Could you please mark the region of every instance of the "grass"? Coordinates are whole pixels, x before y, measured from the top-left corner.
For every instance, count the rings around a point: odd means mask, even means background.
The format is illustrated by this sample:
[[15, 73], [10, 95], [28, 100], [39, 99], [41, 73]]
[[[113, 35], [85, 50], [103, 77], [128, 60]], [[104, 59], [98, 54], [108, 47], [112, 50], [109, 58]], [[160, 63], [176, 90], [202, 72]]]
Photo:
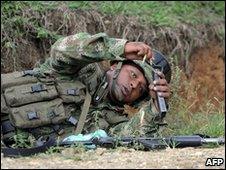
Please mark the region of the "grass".
[[2, 9], [8, 11], [13, 9], [18, 11], [27, 6], [37, 12], [45, 12], [45, 11], [57, 8], [61, 4], [65, 4], [70, 10], [79, 9], [87, 10], [94, 9], [108, 15], [125, 15], [138, 17], [142, 22], [158, 26], [163, 26], [176, 27], [179, 23], [186, 24], [184, 23], [193, 25], [198, 24], [206, 24], [218, 21], [219, 20], [224, 20], [225, 12], [225, 3], [222, 1], [211, 1], [207, 2], [201, 1], [198, 2], [194, 1], [167, 1], [163, 2], [157, 1], [102, 1], [99, 2], [95, 1], [94, 2], [88, 1], [74, 1], [58, 2], [50, 1], [46, 2], [42, 1], [27, 1], [23, 2], [14, 2], [12, 3], [2, 2], [3, 6]]
[[75, 2], [68, 2], [69, 9], [95, 9], [106, 14], [115, 15], [121, 14], [131, 16], [138, 16], [140, 20], [146, 23], [151, 24], [158, 26], [166, 26], [175, 27], [179, 23], [195, 24], [204, 23], [208, 23], [213, 22], [217, 19], [223, 19], [225, 15], [224, 8], [225, 10], [225, 6], [224, 2], [219, 1], [207, 2], [198, 2], [192, 1], [188, 2], [184, 1], [168, 1], [163, 2], [155, 1], [115, 1], [117, 2], [112, 1], [90, 2], [84, 2], [79, 1]]
[[[53, 31], [51, 27], [55, 23], [45, 23], [47, 12], [55, 9], [68, 8], [72, 11], [76, 9], [85, 10], [96, 10], [106, 15], [124, 15], [138, 18], [142, 24], [157, 27], [169, 27], [174, 28], [187, 26], [193, 26], [201, 24], [218, 24], [218, 22], [224, 22], [225, 11], [224, 13], [225, 5], [224, 1], [203, 2], [189, 1], [191, 2], [181, 1], [166, 1], [162, 2], [158, 1], [102, 1], [99, 2], [95, 1], [65, 1], [61, 2], [53, 1], [21, 1], [23, 2], [16, 1], [8, 2], [3, 0], [1, 8], [1, 16], [2, 22], [1, 26], [2, 32], [2, 43], [6, 48], [11, 49], [17, 46], [15, 39], [23, 36], [27, 36], [35, 38], [45, 41], [50, 38], [52, 42], [63, 36], [58, 31], [62, 26], [67, 25], [66, 22], [68, 20], [66, 11], [65, 14], [65, 20], [57, 31]], [[220, 27], [214, 27], [216, 34], [224, 40], [225, 35], [224, 27], [218, 26]], [[32, 11], [32, 15], [28, 15], [29, 11]], [[9, 30], [6, 28], [14, 28]]]
[[[225, 136], [225, 113], [224, 115], [225, 109], [225, 101], [219, 101], [218, 106], [213, 105], [209, 99], [201, 105], [198, 110], [194, 112], [189, 108], [191, 107], [188, 103], [180, 94], [180, 88], [183, 83], [186, 86], [190, 86], [189, 82], [182, 82], [180, 78], [182, 72], [178, 66], [172, 66], [174, 72], [171, 83], [171, 87], [173, 91], [173, 94], [169, 102], [171, 107], [168, 113], [167, 112], [166, 120], [168, 124], [167, 128], [162, 131], [162, 136], [173, 135], [182, 135], [203, 134], [208, 135], [212, 137]], [[195, 91], [194, 93], [193, 95], [195, 95]]]
[[[187, 56], [186, 51], [189, 53], [194, 46], [202, 46], [211, 36], [216, 37], [224, 44], [225, 34], [224, 26], [225, 4], [223, 1], [211, 1], [207, 2], [201, 1], [166, 1], [162, 2], [158, 1], [76, 1], [61, 1], [63, 2], [53, 1], [1, 1], [1, 26], [2, 34], [1, 45], [4, 56], [7, 56], [2, 60], [2, 66], [7, 67], [4, 63], [5, 58], [12, 56], [17, 56], [17, 49], [22, 43], [24, 38], [29, 41], [34, 41], [38, 46], [44, 50], [48, 50], [53, 43], [58, 39], [67, 34], [69, 30], [74, 30], [69, 26], [73, 23], [73, 19], [70, 20], [70, 16], [75, 12], [79, 14], [79, 10], [88, 11], [95, 10], [101, 13], [101, 17], [93, 12], [92, 20], [96, 20], [98, 26], [102, 25], [101, 20], [110, 17], [120, 15], [131, 17], [135, 24], [138, 24], [137, 20], [141, 22], [138, 23], [143, 26], [144, 31], [151, 31], [147, 34], [156, 34], [157, 38], [154, 39], [156, 46], [158, 43], [158, 39], [163, 39], [167, 47], [163, 48], [168, 52], [171, 57], [171, 51], [180, 53], [179, 57], [182, 58]], [[53, 11], [58, 11], [59, 16], [55, 16], [56, 20], [51, 21], [48, 17]], [[120, 23], [120, 18], [116, 24], [119, 29], [122, 25], [122, 33], [127, 30], [127, 25], [123, 29], [125, 22]], [[14, 57], [14, 71], [20, 66]], [[135, 33], [130, 37], [137, 37], [139, 33]], [[200, 27], [205, 29], [201, 31]], [[147, 36], [143, 35], [145, 40]], [[151, 37], [146, 40], [150, 41]], [[133, 25], [130, 21], [129, 25]], [[101, 28], [101, 32], [105, 28]], [[87, 20], [87, 23], [92, 22]], [[80, 26], [79, 22], [77, 25]], [[79, 26], [75, 31], [78, 30]]]
[[225, 132], [225, 127], [224, 129], [225, 124], [224, 115], [221, 111], [216, 111], [210, 114], [206, 114], [202, 112], [193, 113], [180, 111], [177, 113], [169, 113], [168, 116], [168, 121], [169, 125], [168, 128], [168, 133], [170, 133], [174, 135], [184, 135], [201, 134], [205, 134], [214, 137], [220, 136], [224, 136]]

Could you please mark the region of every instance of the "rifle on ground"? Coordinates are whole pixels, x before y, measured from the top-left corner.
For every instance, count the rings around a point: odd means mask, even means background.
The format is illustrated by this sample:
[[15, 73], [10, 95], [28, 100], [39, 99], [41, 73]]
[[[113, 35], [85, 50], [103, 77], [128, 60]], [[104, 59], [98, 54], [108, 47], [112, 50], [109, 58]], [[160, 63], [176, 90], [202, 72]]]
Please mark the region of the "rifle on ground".
[[141, 144], [144, 148], [146, 150], [160, 149], [164, 149], [168, 147], [175, 148], [194, 147], [202, 146], [208, 144], [212, 144], [221, 145], [225, 144], [225, 139], [223, 138], [204, 138], [198, 135], [194, 135], [190, 136], [175, 136], [163, 138], [148, 138], [144, 137], [136, 138], [131, 137], [115, 138], [111, 137], [99, 138], [94, 138], [92, 139], [92, 143], [98, 146], [108, 148], [114, 148], [118, 146], [133, 146], [137, 144]]
[[202, 146], [208, 144], [222, 145], [226, 143], [224, 138], [219, 138], [201, 137], [200, 135], [184, 136], [175, 136], [163, 138], [159, 138], [139, 137], [138, 138], [132, 137], [128, 137], [116, 138], [103, 135], [95, 136], [92, 134], [87, 137], [87, 134], [83, 139], [77, 140], [79, 139], [73, 140], [64, 140], [58, 143], [54, 138], [50, 136], [47, 140], [41, 140], [37, 142], [37, 146], [32, 148], [19, 148], [3, 147], [2, 150], [4, 156], [14, 157], [17, 156], [27, 156], [47, 151], [51, 147], [55, 146], [59, 146], [84, 145], [88, 149], [94, 149], [97, 147], [112, 148], [116, 148], [117, 146], [132, 147], [137, 146], [137, 144], [141, 144], [143, 146], [143, 150], [165, 149], [165, 148], [169, 147], [173, 148], [194, 147]]

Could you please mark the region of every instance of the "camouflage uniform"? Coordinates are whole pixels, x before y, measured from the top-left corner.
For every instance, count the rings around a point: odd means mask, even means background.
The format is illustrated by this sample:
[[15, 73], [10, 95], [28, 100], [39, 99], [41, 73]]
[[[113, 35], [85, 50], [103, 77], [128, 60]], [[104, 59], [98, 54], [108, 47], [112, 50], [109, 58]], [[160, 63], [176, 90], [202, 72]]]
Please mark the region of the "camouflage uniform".
[[[142, 101], [136, 103], [132, 109], [126, 105], [124, 106], [120, 106], [113, 104], [107, 96], [107, 93], [103, 93], [101, 100], [96, 103], [96, 96], [106, 77], [106, 71], [100, 61], [106, 61], [117, 60], [121, 61], [125, 60], [124, 53], [125, 44], [128, 40], [122, 39], [109, 38], [105, 33], [100, 33], [92, 36], [86, 33], [80, 33], [78, 34], [59, 39], [51, 48], [50, 57], [43, 63], [36, 66], [33, 70], [38, 78], [45, 80], [54, 79], [57, 83], [63, 81], [71, 84], [74, 86], [75, 82], [85, 85], [92, 98], [92, 101], [88, 111], [82, 133], [89, 133], [101, 128], [106, 131], [111, 135], [124, 136], [142, 136], [146, 135], [150, 136], [155, 134], [162, 122], [158, 113], [153, 106], [152, 100], [148, 98]], [[29, 127], [33, 135], [38, 136], [48, 135], [57, 126], [57, 132], [62, 138], [66, 135], [74, 134], [75, 125], [66, 123], [66, 121], [58, 124], [53, 124], [36, 128]], [[79, 120], [85, 107], [83, 109], [83, 102], [79, 100], [76, 102], [63, 103], [65, 112], [70, 116], [70, 115]], [[33, 107], [33, 104], [21, 106], [24, 108]], [[28, 126], [26, 122], [23, 123], [23, 120], [27, 119], [24, 113], [25, 117], [19, 121]], [[60, 134], [59, 127], [60, 125], [65, 133]], [[33, 126], [35, 125], [33, 121], [27, 121]], [[12, 93], [12, 102], [15, 102], [13, 97], [14, 93]], [[20, 116], [17, 112], [16, 117]], [[151, 70], [146, 67], [145, 70]], [[11, 92], [8, 88], [7, 92]], [[21, 78], [26, 79], [26, 76]], [[15, 118], [10, 120], [15, 121]], [[31, 115], [34, 116], [32, 111]], [[49, 109], [47, 105], [46, 109]], [[53, 112], [48, 112], [48, 114]]]
[[[79, 80], [87, 86], [92, 97], [105, 75], [105, 70], [101, 67], [100, 62], [106, 60], [125, 60], [124, 56], [124, 47], [127, 40], [121, 39], [110, 38], [104, 33], [100, 33], [92, 36], [86, 33], [80, 33], [78, 34], [59, 39], [52, 47], [49, 58], [42, 64], [33, 69], [41, 76], [51, 76], [58, 79], [71, 80]], [[111, 135], [133, 135], [140, 136], [146, 135], [150, 136], [156, 133], [161, 122], [155, 109], [150, 101], [145, 102], [136, 114], [132, 117], [128, 117], [123, 107], [116, 106], [112, 104], [106, 96], [99, 105], [91, 105], [87, 116], [85, 125], [83, 129], [83, 133], [88, 133], [98, 129], [106, 130]], [[78, 119], [81, 112], [81, 108], [74, 109], [74, 114]]]

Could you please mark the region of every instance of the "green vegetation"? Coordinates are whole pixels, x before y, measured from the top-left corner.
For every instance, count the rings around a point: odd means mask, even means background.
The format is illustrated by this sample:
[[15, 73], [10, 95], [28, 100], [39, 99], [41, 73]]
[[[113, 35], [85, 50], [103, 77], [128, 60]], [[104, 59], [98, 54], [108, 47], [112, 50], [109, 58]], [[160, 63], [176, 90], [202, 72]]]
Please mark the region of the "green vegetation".
[[[47, 5], [46, 6], [44, 2], [34, 2], [30, 1], [24, 2], [14, 1], [16, 2], [1, 2], [2, 4], [1, 9], [2, 13], [1, 18], [3, 22], [2, 21], [1, 27], [3, 31], [4, 31], [9, 28], [14, 28], [9, 30], [13, 31], [11, 35], [17, 36], [14, 38], [18, 38], [23, 36], [27, 36], [28, 31], [34, 32], [36, 33], [35, 38], [49, 38], [51, 37], [56, 39], [61, 37], [57, 34], [56, 33], [51, 31], [44, 27], [39, 18], [40, 17], [39, 13], [43, 12], [43, 13], [54, 8], [51, 4], [51, 3]], [[22, 12], [26, 10], [24, 9], [30, 9], [34, 11], [34, 13], [33, 17], [26, 17], [26, 13]], [[2, 42], [4, 42], [5, 38], [10, 38], [8, 37], [3, 37]], [[10, 42], [11, 41], [8, 41], [8, 46]], [[10, 37], [11, 40], [14, 37]]]
[[115, 1], [117, 2], [112, 1], [90, 2], [85, 2], [78, 1], [74, 2], [68, 2], [69, 9], [95, 9], [106, 14], [117, 15], [119, 14], [133, 16], [137, 16], [144, 22], [158, 26], [168, 26], [175, 27], [179, 23], [195, 24], [202, 23], [209, 23], [214, 22], [217, 18], [222, 20], [225, 15], [225, 3], [222, 1], [200, 2], [192, 1], [166, 1], [162, 2], [158, 1]]
[[35, 142], [35, 138], [29, 135], [28, 133], [18, 130], [17, 134], [18, 132], [18, 134], [13, 136], [13, 138], [15, 142], [16, 143], [12, 145], [12, 147], [27, 148], [33, 147]]
[[[225, 132], [225, 116], [223, 110], [217, 110], [215, 107], [215, 110], [212, 110], [211, 113], [204, 113], [207, 111], [201, 112], [191, 113], [191, 112], [184, 110], [179, 110], [178, 108], [177, 112], [172, 113], [172, 111], [170, 111], [167, 117], [168, 117], [168, 124], [169, 122], [168, 128], [165, 133], [179, 135], [183, 135], [202, 134], [207, 134], [207, 135], [215, 137], [220, 136], [224, 136]], [[223, 101], [222, 104], [223, 106]]]
[[[98, 2], [84, 1], [70, 1], [66, 2], [48, 1], [25, 1], [21, 2], [17, 1], [13, 2], [1, 2], [2, 6], [2, 17], [3, 22], [8, 21], [7, 23], [23, 25], [21, 23], [34, 25], [35, 27], [39, 28], [40, 25], [37, 20], [24, 18], [25, 17], [19, 15], [24, 8], [28, 8], [33, 10], [35, 12], [40, 12], [45, 13], [46, 11], [55, 9], [61, 5], [65, 5], [67, 7], [72, 10], [77, 9], [89, 10], [93, 9], [108, 15], [119, 15], [119, 14], [137, 17], [144, 23], [151, 24], [157, 26], [163, 26], [176, 27], [180, 24], [192, 24], [190, 25], [203, 24], [216, 23], [219, 21], [224, 21], [225, 13], [225, 5], [224, 1], [206, 1], [208, 2], [200, 1], [162, 1], [164, 2], [156, 1], [102, 1]], [[43, 36], [45, 37], [50, 34], [47, 30], [43, 29], [39, 29], [36, 31], [40, 32], [39, 36]]]
[[166, 119], [168, 126], [162, 130], [162, 136], [171, 135], [184, 135], [201, 134], [205, 134], [213, 137], [224, 136], [225, 134], [225, 105], [224, 101], [219, 102], [219, 107], [217, 107], [210, 102], [211, 101], [207, 101], [200, 106], [199, 110], [194, 112], [190, 110], [190, 106], [186, 101], [180, 94], [181, 86], [184, 85], [186, 90], [190, 85], [188, 81], [182, 82], [181, 77], [182, 70], [177, 66], [172, 65], [174, 75], [173, 73], [171, 84], [173, 94], [169, 102], [171, 107], [167, 114]]

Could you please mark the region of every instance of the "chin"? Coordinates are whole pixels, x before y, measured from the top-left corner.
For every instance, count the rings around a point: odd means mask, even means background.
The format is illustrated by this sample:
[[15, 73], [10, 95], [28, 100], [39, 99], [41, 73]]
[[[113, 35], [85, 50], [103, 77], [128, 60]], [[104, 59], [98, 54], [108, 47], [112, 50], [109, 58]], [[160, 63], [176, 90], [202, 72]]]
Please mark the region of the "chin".
[[133, 102], [129, 101], [125, 101], [124, 103], [128, 105], [132, 105]]
[[112, 91], [113, 98], [119, 102], [123, 102], [124, 100], [124, 95], [122, 93], [120, 88], [116, 86], [115, 87], [114, 89], [111, 89]]

